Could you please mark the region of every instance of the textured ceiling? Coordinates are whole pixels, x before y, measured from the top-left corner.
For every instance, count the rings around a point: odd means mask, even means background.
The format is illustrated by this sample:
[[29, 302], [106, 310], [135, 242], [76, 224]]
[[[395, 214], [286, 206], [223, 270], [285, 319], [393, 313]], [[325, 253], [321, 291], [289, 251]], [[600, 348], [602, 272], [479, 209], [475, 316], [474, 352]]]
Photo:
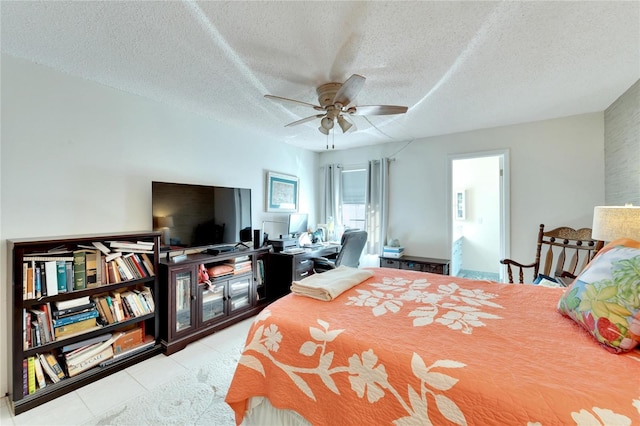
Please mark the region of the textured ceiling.
[[337, 149], [397, 141], [604, 110], [640, 77], [640, 1], [503, 2], [270, 2], [205, 2], [161, 1], [157, 2], [71, 1], [20, 2], [0, 1], [2, 52], [115, 88], [206, 115], [226, 124], [252, 128], [256, 133], [319, 152], [325, 149], [327, 138], [317, 130], [319, 120], [292, 127], [283, 125], [317, 113], [306, 106], [273, 102], [262, 95], [271, 94], [317, 104], [316, 86], [330, 81], [342, 82], [355, 72], [367, 78], [356, 100], [357, 105], [386, 104], [409, 106], [405, 115], [354, 117], [358, 132], [343, 134], [336, 125], [335, 142]]

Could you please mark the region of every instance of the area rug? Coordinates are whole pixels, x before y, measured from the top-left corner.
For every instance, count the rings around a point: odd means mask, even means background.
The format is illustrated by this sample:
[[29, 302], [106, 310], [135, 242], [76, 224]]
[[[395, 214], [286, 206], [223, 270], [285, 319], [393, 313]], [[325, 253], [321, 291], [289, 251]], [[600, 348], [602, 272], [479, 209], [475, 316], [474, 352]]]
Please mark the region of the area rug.
[[231, 350], [223, 356], [199, 366], [181, 376], [175, 378], [151, 391], [146, 395], [133, 399], [122, 406], [109, 411], [93, 420], [88, 424], [97, 426], [124, 425], [196, 425], [235, 426], [233, 410], [223, 401], [227, 392], [242, 349], [238, 346], [237, 350]]

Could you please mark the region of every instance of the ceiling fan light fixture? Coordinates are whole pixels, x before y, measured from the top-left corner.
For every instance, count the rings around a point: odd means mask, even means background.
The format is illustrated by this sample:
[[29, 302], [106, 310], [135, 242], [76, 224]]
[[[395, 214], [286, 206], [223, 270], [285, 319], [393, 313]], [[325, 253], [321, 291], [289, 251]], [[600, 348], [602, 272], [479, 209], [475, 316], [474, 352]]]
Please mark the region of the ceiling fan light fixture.
[[318, 130], [322, 133], [326, 135], [329, 135], [329, 130], [321, 126], [317, 128], [319, 129]]
[[337, 120], [339, 125], [343, 132], [344, 133], [346, 133], [353, 125], [353, 124], [349, 122], [341, 115], [337, 117]]
[[322, 118], [321, 123], [321, 127], [327, 130], [329, 130], [333, 128], [334, 126], [334, 121], [330, 118], [326, 116]]

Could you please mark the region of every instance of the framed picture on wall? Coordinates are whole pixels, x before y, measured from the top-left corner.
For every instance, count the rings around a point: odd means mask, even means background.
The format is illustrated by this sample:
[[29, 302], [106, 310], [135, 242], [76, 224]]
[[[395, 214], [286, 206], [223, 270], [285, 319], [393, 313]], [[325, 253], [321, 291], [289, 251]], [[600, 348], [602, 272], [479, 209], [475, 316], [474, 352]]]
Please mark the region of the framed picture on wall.
[[457, 190], [454, 195], [454, 199], [455, 203], [454, 208], [455, 220], [465, 220], [466, 214], [466, 190]]
[[268, 171], [267, 174], [267, 196], [266, 200], [267, 204], [266, 209], [269, 212], [294, 212], [298, 210], [299, 179], [295, 176], [277, 173]]

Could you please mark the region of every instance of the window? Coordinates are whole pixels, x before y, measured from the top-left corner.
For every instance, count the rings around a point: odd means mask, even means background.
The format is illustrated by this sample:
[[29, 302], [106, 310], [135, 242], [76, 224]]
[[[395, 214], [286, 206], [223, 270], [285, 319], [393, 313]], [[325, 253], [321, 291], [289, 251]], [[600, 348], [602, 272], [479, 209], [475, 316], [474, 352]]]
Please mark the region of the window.
[[365, 168], [354, 168], [343, 169], [341, 173], [341, 187], [342, 187], [340, 204], [342, 224], [347, 228], [365, 229], [366, 205], [366, 190], [367, 172]]

